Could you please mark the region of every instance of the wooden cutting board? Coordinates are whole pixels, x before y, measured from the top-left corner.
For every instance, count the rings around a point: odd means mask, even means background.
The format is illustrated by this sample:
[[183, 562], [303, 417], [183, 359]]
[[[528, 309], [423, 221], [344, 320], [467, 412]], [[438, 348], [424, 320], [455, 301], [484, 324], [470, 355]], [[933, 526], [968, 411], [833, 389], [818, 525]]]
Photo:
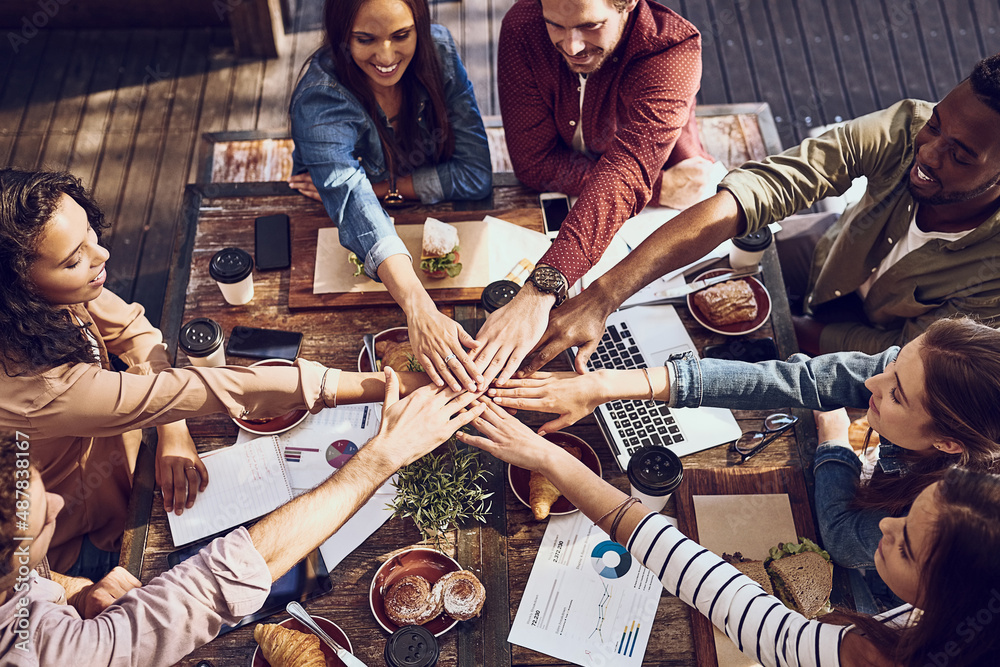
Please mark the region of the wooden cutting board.
[[[683, 482], [675, 493], [678, 513], [678, 523], [681, 530], [695, 541], [701, 542], [697, 520], [695, 496], [749, 495], [766, 494], [787, 494], [796, 535], [816, 540], [816, 532], [806, 485], [801, 469], [786, 466], [765, 468], [736, 467], [701, 469], [685, 469]], [[697, 664], [701, 667], [716, 667], [719, 663], [716, 647], [715, 628], [708, 619], [692, 607], [690, 611]], [[749, 526], [734, 526], [734, 530], [754, 530]], [[761, 525], [766, 527], [768, 516], [760, 516]], [[771, 505], [761, 503], [762, 512]]]
[[[394, 301], [388, 292], [336, 292], [321, 294], [313, 294], [318, 231], [322, 227], [332, 226], [327, 216], [311, 215], [291, 217], [292, 261], [290, 274], [289, 309], [347, 308], [374, 305], [394, 305]], [[444, 222], [457, 222], [481, 218], [490, 215], [535, 231], [543, 232], [540, 208], [517, 208], [487, 211], [451, 211], [436, 213], [432, 216]], [[428, 293], [436, 303], [467, 303], [479, 301], [484, 285], [465, 288], [429, 288]], [[427, 216], [423, 214], [402, 213], [394, 216], [395, 224], [422, 224]]]

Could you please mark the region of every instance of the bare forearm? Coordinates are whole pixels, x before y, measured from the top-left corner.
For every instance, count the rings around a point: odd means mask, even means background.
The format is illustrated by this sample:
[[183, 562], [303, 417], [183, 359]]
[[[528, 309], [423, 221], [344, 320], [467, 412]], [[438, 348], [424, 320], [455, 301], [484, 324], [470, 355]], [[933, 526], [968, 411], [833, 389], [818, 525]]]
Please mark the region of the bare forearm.
[[[382, 401], [385, 389], [385, 377], [383, 372], [358, 373], [354, 372], [342, 372], [339, 377], [336, 400], [339, 405]], [[400, 395], [405, 396], [420, 387], [430, 383], [429, 379], [425, 373], [419, 372], [397, 372], [400, 382]]]
[[400, 254], [388, 257], [378, 266], [378, 273], [379, 277], [395, 301], [404, 312], [409, 320], [417, 308], [436, 308], [414, 272], [409, 258], [405, 255]]
[[610, 313], [634, 293], [660, 276], [698, 260], [724, 241], [740, 234], [745, 227], [745, 219], [735, 198], [725, 189], [710, 198], [690, 208], [668, 221], [587, 290], [595, 290], [601, 304]]
[[399, 467], [379, 453], [379, 449], [374, 440], [364, 447], [339, 471], [313, 490], [300, 496], [263, 518], [249, 530], [256, 549], [267, 562], [273, 581], [277, 579], [336, 532], [373, 494]]

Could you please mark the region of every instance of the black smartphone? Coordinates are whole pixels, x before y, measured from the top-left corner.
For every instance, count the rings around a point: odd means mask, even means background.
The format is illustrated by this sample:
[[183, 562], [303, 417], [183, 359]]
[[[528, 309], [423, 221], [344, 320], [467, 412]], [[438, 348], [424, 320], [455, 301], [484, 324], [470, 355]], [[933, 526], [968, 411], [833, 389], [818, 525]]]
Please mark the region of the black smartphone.
[[562, 193], [549, 192], [539, 194], [540, 203], [546, 235], [552, 238], [556, 237], [560, 229], [562, 224], [569, 212], [570, 208], [568, 196]]
[[[271, 589], [262, 607], [257, 611], [243, 618], [234, 626], [223, 625], [219, 633], [220, 636], [232, 630], [258, 621], [283, 611], [287, 603], [294, 600], [304, 603], [309, 599], [332, 591], [332, 583], [325, 563], [318, 548], [271, 585]], [[167, 565], [172, 568], [193, 556], [211, 541], [205, 540], [182, 548], [167, 555]]]
[[228, 340], [225, 354], [258, 359], [286, 359], [292, 362], [298, 355], [303, 337], [303, 333], [287, 331], [264, 329], [241, 326], [234, 326]]
[[290, 237], [289, 218], [285, 213], [255, 218], [255, 258], [256, 268], [260, 270], [271, 270], [288, 268], [290, 264]]
[[705, 347], [702, 352], [704, 358], [708, 358], [754, 362], [779, 359], [778, 351], [775, 342], [771, 337], [746, 340], [736, 339], [724, 344], [710, 345]]

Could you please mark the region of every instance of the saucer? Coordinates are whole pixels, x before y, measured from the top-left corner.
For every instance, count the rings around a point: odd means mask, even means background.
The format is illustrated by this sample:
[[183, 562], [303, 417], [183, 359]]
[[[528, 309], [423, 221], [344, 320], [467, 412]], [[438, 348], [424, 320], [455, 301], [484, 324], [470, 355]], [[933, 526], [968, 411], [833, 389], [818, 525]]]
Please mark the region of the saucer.
[[[313, 615], [313, 618], [322, 629], [336, 642], [353, 654], [353, 648], [348, 637], [338, 625], [325, 618]], [[320, 645], [328, 667], [346, 667], [345, 663], [337, 656], [334, 650], [321, 641]], [[251, 667], [271, 667], [270, 663], [264, 658], [262, 650], [258, 644], [252, 656]], [[287, 618], [279, 623], [282, 627], [310, 634], [309, 630], [297, 620], [293, 618]]]
[[[297, 409], [261, 422], [252, 421], [236, 418], [232, 418], [238, 427], [250, 433], [263, 436], [280, 434], [291, 429], [306, 418], [308, 411], [304, 409]], [[293, 362], [283, 359], [268, 359], [251, 364], [250, 367], [263, 366], [292, 366]]]
[[[576, 446], [580, 448], [582, 462], [598, 475], [602, 477], [602, 467], [596, 451], [586, 442], [577, 436], [567, 433], [557, 431], [542, 436], [547, 440], [563, 447], [570, 446]], [[530, 471], [513, 465], [508, 465], [508, 480], [511, 488], [518, 500], [530, 509]], [[565, 496], [560, 496], [551, 508], [550, 515], [564, 515], [579, 511]]]
[[[693, 294], [687, 295], [687, 304], [692, 316], [700, 325], [709, 330], [720, 334], [733, 336], [746, 334], [755, 331], [764, 325], [770, 317], [771, 311], [771, 301], [769, 293], [763, 284], [755, 276], [748, 276], [739, 279], [748, 283], [753, 293], [757, 306], [757, 314], [752, 320], [724, 325], [716, 325], [712, 324], [693, 300]], [[702, 280], [731, 271], [724, 268], [709, 270], [697, 276], [695, 280]]]

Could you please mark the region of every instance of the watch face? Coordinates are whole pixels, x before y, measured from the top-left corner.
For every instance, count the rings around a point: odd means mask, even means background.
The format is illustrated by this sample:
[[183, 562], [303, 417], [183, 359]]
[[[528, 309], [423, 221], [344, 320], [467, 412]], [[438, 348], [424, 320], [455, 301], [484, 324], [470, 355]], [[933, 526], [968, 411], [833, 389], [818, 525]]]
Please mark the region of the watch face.
[[555, 269], [548, 267], [537, 267], [533, 274], [533, 280], [540, 290], [549, 293], [554, 293], [560, 290], [563, 284], [563, 280], [561, 274]]

